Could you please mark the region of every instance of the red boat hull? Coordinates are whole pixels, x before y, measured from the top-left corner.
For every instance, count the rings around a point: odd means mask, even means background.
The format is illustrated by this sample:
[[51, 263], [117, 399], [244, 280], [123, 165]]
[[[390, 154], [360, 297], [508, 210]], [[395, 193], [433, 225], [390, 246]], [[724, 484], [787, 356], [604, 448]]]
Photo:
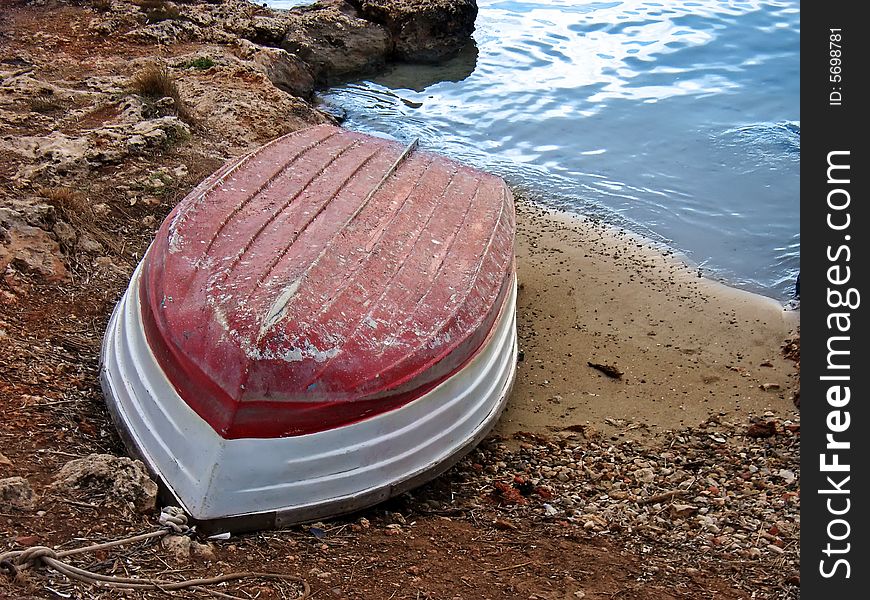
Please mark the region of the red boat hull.
[[223, 438], [270, 438], [303, 435], [345, 426], [398, 408], [422, 396], [462, 369], [484, 343], [513, 285], [515, 220], [511, 194], [502, 180], [428, 152], [413, 152], [404, 158], [402, 145], [326, 125], [292, 133], [221, 169], [185, 198], [165, 221], [144, 261], [140, 291], [144, 332], [157, 362], [183, 400]]

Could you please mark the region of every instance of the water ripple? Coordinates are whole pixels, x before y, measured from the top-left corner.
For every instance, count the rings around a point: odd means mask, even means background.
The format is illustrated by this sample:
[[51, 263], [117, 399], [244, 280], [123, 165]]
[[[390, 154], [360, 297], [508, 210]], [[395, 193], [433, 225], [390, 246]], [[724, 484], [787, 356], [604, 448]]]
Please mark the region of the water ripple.
[[799, 2], [771, 0], [724, 2], [713, 0], [654, 2], [638, 0], [608, 2], [477, 0], [480, 7], [474, 46], [455, 60], [439, 66], [401, 66], [380, 77], [330, 90], [322, 100], [346, 111], [348, 127], [385, 133], [403, 141], [418, 136], [424, 147], [446, 153], [496, 173], [553, 205], [601, 217], [673, 246], [729, 282], [785, 299], [799, 267], [799, 155], [800, 151], [799, 76]]

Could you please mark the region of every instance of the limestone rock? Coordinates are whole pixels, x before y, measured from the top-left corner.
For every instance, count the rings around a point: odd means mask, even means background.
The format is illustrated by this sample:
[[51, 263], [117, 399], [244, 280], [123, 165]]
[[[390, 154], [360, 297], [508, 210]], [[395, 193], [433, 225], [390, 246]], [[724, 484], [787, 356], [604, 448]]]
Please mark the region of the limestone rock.
[[21, 510], [31, 510], [35, 508], [36, 504], [36, 497], [30, 483], [22, 477], [9, 477], [11, 478], [0, 479], [0, 504]]
[[88, 254], [95, 254], [103, 251], [103, 245], [86, 232], [82, 232], [79, 236], [76, 248], [80, 252]]
[[268, 46], [275, 46], [279, 45], [289, 29], [288, 18], [272, 17], [261, 15], [256, 15], [249, 22], [246, 38], [258, 44]]
[[385, 26], [391, 34], [394, 56], [399, 59], [412, 62], [436, 62], [454, 55], [471, 40], [478, 8], [475, 0], [349, 0], [359, 11], [362, 17]]
[[130, 40], [142, 43], [170, 44], [203, 38], [203, 31], [198, 25], [187, 19], [168, 19], [153, 23], [149, 23], [124, 35]]
[[275, 87], [261, 70], [250, 61], [243, 64], [228, 66], [223, 86], [208, 85], [193, 81], [180, 81], [179, 86], [184, 97], [202, 118], [209, 128], [221, 132], [225, 139], [244, 147], [260, 144], [306, 125], [327, 121], [325, 117], [320, 114], [308, 103]]
[[132, 152], [147, 148], [160, 146], [173, 141], [190, 137], [190, 128], [176, 116], [165, 116], [160, 118], [139, 122], [132, 127], [131, 135], [127, 141], [127, 146]]
[[378, 70], [384, 66], [391, 49], [390, 36], [386, 28], [373, 22], [359, 17], [355, 9], [343, 0], [326, 0], [299, 10], [295, 23], [286, 34], [281, 44], [282, 48], [299, 57], [312, 68], [315, 78], [319, 85]]
[[0, 146], [6, 146], [12, 151], [43, 163], [55, 173], [67, 173], [85, 168], [87, 164], [84, 156], [88, 146], [86, 138], [68, 136], [58, 131], [55, 131], [45, 136], [24, 136], [3, 140]]
[[57, 221], [51, 230], [59, 243], [61, 248], [68, 251], [75, 247], [78, 235], [74, 227], [64, 221]]
[[37, 278], [45, 282], [55, 282], [68, 278], [68, 273], [63, 261], [60, 247], [48, 232], [55, 224], [54, 208], [47, 205], [35, 205], [13, 200], [12, 205], [0, 208], [0, 274], [10, 266], [20, 272]]
[[185, 562], [190, 558], [192, 541], [189, 537], [181, 535], [169, 535], [161, 539], [161, 546], [169, 552], [177, 562]]
[[214, 547], [211, 543], [199, 543], [194, 540], [191, 544], [191, 549], [193, 556], [208, 561], [215, 560], [216, 558]]
[[55, 476], [52, 486], [55, 492], [76, 495], [83, 495], [86, 499], [99, 497], [104, 504], [116, 501], [130, 502], [139, 513], [146, 513], [155, 510], [158, 487], [149, 477], [143, 464], [137, 460], [104, 454], [93, 454], [84, 458], [71, 461], [64, 465]]
[[239, 45], [244, 56], [253, 61], [276, 87], [295, 96], [308, 97], [313, 93], [315, 85], [314, 78], [309, 66], [297, 56], [283, 49], [258, 46], [247, 40], [240, 40]]

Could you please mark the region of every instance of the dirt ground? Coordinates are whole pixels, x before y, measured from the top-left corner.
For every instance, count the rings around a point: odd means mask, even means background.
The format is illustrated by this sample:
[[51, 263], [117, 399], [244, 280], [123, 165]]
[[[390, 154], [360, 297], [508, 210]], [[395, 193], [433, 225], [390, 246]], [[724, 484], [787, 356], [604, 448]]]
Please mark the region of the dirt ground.
[[[292, 575], [296, 581], [252, 579], [168, 594], [181, 597], [298, 598], [307, 594], [309, 598], [619, 600], [799, 598], [799, 415], [794, 402], [800, 386], [796, 358], [798, 316], [771, 300], [727, 288], [702, 278], [666, 251], [599, 224], [549, 212], [522, 198], [518, 199], [519, 329], [522, 358], [508, 408], [491, 436], [464, 460], [433, 483], [361, 513], [319, 523], [210, 541], [195, 537], [206, 549], [188, 554], [152, 541], [78, 557], [77, 565], [105, 574], [181, 579], [238, 571], [268, 571]], [[94, 37], [88, 29], [96, 10], [85, 2], [46, 6], [13, 3], [0, 9], [0, 210], [10, 209], [25, 220], [0, 246], [37, 240], [41, 249], [7, 262], [0, 286], [0, 478], [24, 477], [36, 492], [32, 507], [0, 506], [0, 553], [40, 545], [68, 549], [158, 529], [155, 512], [140, 513], [90, 489], [75, 495], [57, 492], [52, 479], [67, 461], [95, 453], [127, 454], [108, 416], [98, 382], [99, 346], [108, 317], [155, 231], [172, 206], [225, 159], [303, 124], [327, 119], [306, 102], [277, 90], [266, 78], [236, 61], [236, 47], [192, 40], [158, 46], [124, 37]], [[111, 146], [113, 137], [94, 134], [122, 122], [132, 95], [121, 85], [142, 61], [158, 54], [166, 62], [204, 53], [216, 57], [216, 66], [202, 70], [172, 67], [183, 97], [197, 116], [186, 134], [104, 162], [92, 157], [60, 169], [56, 154], [27, 153], [17, 142], [60, 134]], [[0, 572], [0, 598], [162, 598], [168, 592], [107, 590], [71, 581], [41, 567], [14, 579]], [[55, 91], [34, 103], [31, 82]], [[267, 105], [273, 114], [234, 118]]]

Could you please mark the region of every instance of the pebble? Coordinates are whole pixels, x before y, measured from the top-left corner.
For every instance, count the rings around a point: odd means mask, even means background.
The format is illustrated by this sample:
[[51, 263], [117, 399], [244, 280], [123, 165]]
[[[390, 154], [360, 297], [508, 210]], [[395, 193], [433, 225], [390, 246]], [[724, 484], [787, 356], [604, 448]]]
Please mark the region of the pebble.
[[[465, 489], [485, 491], [479, 496], [465, 499], [472, 504], [486, 500], [491, 504], [495, 483], [511, 482], [527, 502], [500, 506], [511, 511], [512, 522], [496, 515], [490, 522], [499, 529], [510, 529], [524, 517], [558, 518], [587, 530], [592, 535], [611, 535], [622, 530], [645, 534], [629, 538], [642, 552], [640, 539], [651, 536], [667, 541], [663, 546], [686, 563], [700, 553], [728, 560], [778, 561], [786, 570], [799, 568], [800, 504], [795, 485], [799, 484], [799, 413], [790, 421], [796, 428], [777, 427], [773, 414], [744, 423], [730, 423], [722, 416], [698, 426], [665, 433], [667, 448], [658, 450], [628, 441], [611, 441], [598, 435], [548, 438], [518, 434], [519, 448], [512, 451], [504, 442], [485, 442], [474, 454], [460, 462], [456, 468], [475, 483]], [[760, 423], [775, 432], [769, 438], [743, 435], [749, 426]], [[483, 465], [484, 470], [475, 470], [471, 464]]]
[[8, 478], [0, 479], [0, 504], [20, 510], [32, 510], [36, 507], [37, 499], [30, 482], [22, 477], [10, 477]]

